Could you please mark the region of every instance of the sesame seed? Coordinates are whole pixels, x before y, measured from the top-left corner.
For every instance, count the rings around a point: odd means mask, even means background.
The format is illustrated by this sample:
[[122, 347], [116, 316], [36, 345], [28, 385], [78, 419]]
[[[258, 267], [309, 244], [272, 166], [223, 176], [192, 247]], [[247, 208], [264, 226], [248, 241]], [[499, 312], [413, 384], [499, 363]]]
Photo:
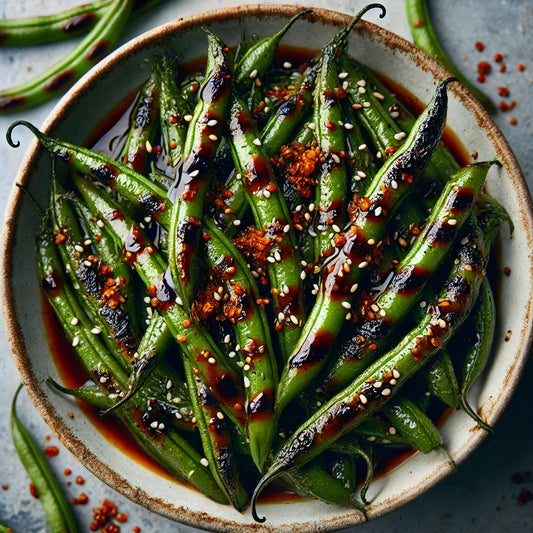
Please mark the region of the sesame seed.
[[90, 330], [91, 332], [91, 333], [95, 335], [99, 335], [101, 333], [101, 329], [98, 327], [94, 327]]
[[363, 151], [367, 149], [367, 145], [366, 144], [362, 144], [358, 146], [358, 150], [360, 151]]
[[371, 103], [369, 102], [364, 102], [363, 105], [364, 108], [368, 108], [371, 107]]
[[288, 233], [290, 230], [290, 224], [286, 224], [283, 229], [284, 233]]
[[385, 317], [386, 315], [386, 311], [384, 309], [380, 309], [379, 314], [381, 317]]
[[368, 267], [369, 264], [368, 261], [363, 261], [358, 264], [358, 268], [363, 269], [367, 267]]
[[165, 429], [165, 424], [161, 422], [161, 423], [158, 424], [158, 430], [160, 430], [160, 431]]
[[457, 219], [451, 218], [449, 220], [448, 218], [447, 224], [451, 226], [455, 226], [457, 223]]
[[231, 351], [228, 353], [228, 357], [233, 358], [236, 356], [236, 352], [235, 351]]
[[218, 120], [216, 119], [211, 119], [207, 121], [207, 126], [212, 127], [216, 126], [218, 124]]
[[176, 411], [175, 414], [176, 419], [180, 420], [181, 419], [183, 418], [182, 414], [178, 411]]
[[72, 326], [74, 326], [78, 324], [79, 323], [79, 319], [77, 317], [73, 317], [70, 322]]
[[379, 206], [375, 208], [374, 213], [375, 216], [380, 216], [382, 213], [382, 208], [383, 207]]
[[340, 227], [336, 224], [333, 224], [331, 227], [334, 232], [336, 233], [340, 233], [341, 231]]
[[406, 133], [402, 131], [403, 132], [399, 132], [394, 135], [394, 138], [399, 141], [404, 139], [406, 137]]
[[279, 322], [282, 322], [285, 318], [285, 316], [283, 312], [279, 312], [277, 317]]
[[445, 329], [447, 324], [445, 320], [441, 318], [442, 319], [439, 319], [438, 323], [439, 327], [442, 327], [440, 328]]
[[219, 295], [218, 292], [214, 292], [213, 294], [213, 298], [217, 301], [221, 301], [222, 297], [221, 299], [220, 293]]
[[352, 316], [352, 315], [349, 311], [345, 316], [345, 320], [347, 321], [351, 320]]
[[240, 219], [236, 219], [233, 221], [233, 225], [238, 226], [241, 224], [241, 220]]
[[391, 389], [387, 388], [383, 389], [381, 394], [384, 396], [387, 396], [391, 394]]
[[255, 69], [250, 73], [249, 77], [252, 78], [252, 79], [257, 77], [258, 73], [257, 69]]
[[213, 357], [209, 357], [208, 359], [208, 363], [212, 365], [216, 364], [216, 359]]
[[389, 434], [391, 435], [395, 435], [397, 434], [397, 430], [394, 426], [390, 426], [388, 430]]
[[227, 344], [231, 342], [231, 338], [230, 334], [227, 334], [224, 338], [224, 343]]
[[250, 379], [246, 376], [245, 375], [243, 380], [245, 388], [249, 388], [251, 384]]
[[84, 250], [84, 249], [81, 245], [77, 244], [74, 247], [75, 251], [80, 252], [78, 253], [82, 253]]
[[400, 377], [400, 373], [397, 369], [393, 369], [392, 373], [394, 378], [398, 379]]
[[339, 156], [337, 154], [333, 153], [334, 154], [331, 154], [333, 160], [336, 164], [340, 164], [341, 161]]
[[299, 322], [297, 317], [294, 315], [290, 315], [290, 317], [289, 317], [291, 321], [294, 325], [298, 325]]
[[79, 340], [80, 340], [78, 336], [75, 336], [72, 341], [72, 346], [75, 347], [79, 344]]
[[304, 271], [302, 271], [300, 275], [301, 280], [305, 280], [306, 278], [306, 272]]
[[351, 292], [352, 294], [357, 290], [358, 286], [358, 285], [359, 284], [355, 283], [351, 286], [350, 290], [350, 294]]
[[200, 463], [205, 467], [209, 466], [209, 462], [205, 457], [200, 460]]
[[[273, 256], [274, 254], [274, 257], [277, 262], [281, 262], [282, 259], [279, 250], [275, 250]], [[288, 291], [283, 291], [286, 292]]]
[[360, 94], [364, 94], [366, 93], [366, 89], [363, 87], [359, 87], [358, 89], [358, 93]]
[[243, 367], [244, 372], [245, 371], [249, 371], [251, 367], [250, 366], [249, 364], [245, 364]]
[[354, 128], [353, 124], [352, 124], [348, 122], [344, 124], [344, 128], [347, 130], [352, 130]]
[[374, 436], [369, 436], [367, 439], [367, 441], [372, 442], [376, 441], [378, 439]]
[[286, 61], [283, 63], [283, 67], [287, 69], [291, 69], [292, 68], [292, 64], [290, 62]]
[[393, 378], [394, 379], [390, 379], [389, 382], [389, 384], [394, 386], [395, 385], [397, 384], [397, 380]]
[[271, 195], [270, 190], [269, 192], [266, 188], [263, 192], [263, 196], [268, 199]]
[[184, 306], [183, 301], [179, 295], [176, 295], [176, 303], [180, 306]]
[[389, 114], [391, 118], [395, 119], [399, 118], [400, 114], [398, 111], [391, 111]]
[[311, 228], [308, 229], [308, 233], [312, 238], [317, 237], [317, 233]]
[[145, 145], [146, 149], [148, 153], [152, 153], [153, 149], [153, 148], [149, 140], [146, 140]]
[[351, 303], [347, 301], [344, 301], [340, 304], [346, 309], [351, 309]]
[[255, 138], [253, 141], [253, 144], [257, 146], [261, 146], [262, 144], [261, 140], [259, 138]]
[[348, 77], [349, 73], [344, 71], [340, 73], [339, 73], [338, 77], [341, 79], [346, 79]]
[[396, 180], [392, 180], [391, 183], [392, 190], [393, 189], [398, 189], [398, 184]]
[[383, 101], [385, 99], [384, 95], [376, 91], [377, 92], [373, 92], [372, 95], [379, 100]]
[[364, 79], [362, 79], [357, 82], [357, 85], [361, 87], [365, 87], [366, 85], [366, 80]]
[[104, 221], [103, 221], [100, 219], [99, 218], [96, 222], [96, 223], [99, 228], [103, 228], [105, 225]]
[[357, 176], [360, 178], [365, 178], [367, 177], [366, 173], [360, 170], [358, 171], [357, 172]]
[[265, 112], [263, 113], [269, 113], [270, 109], [270, 107], [269, 106], [265, 106], [263, 111]]
[[311, 123], [308, 123], [307, 127], [312, 130], [315, 130], [316, 127], [314, 123], [313, 122], [309, 122]]
[[344, 81], [342, 84], [342, 89], [345, 91], [347, 91], [350, 85], [349, 85], [348, 81]]
[[267, 256], [267, 261], [270, 263], [274, 263], [277, 261], [273, 258], [275, 257], [269, 256]]
[[218, 137], [214, 134], [210, 134], [208, 137], [211, 141], [216, 142], [214, 141], [218, 141]]
[[156, 429], [157, 429], [158, 425], [158, 423], [159, 422], [155, 421], [151, 423], [150, 426], [151, 428]]
[[360, 402], [364, 405], [368, 403], [368, 399], [367, 398], [364, 394], [360, 394], [359, 397]]

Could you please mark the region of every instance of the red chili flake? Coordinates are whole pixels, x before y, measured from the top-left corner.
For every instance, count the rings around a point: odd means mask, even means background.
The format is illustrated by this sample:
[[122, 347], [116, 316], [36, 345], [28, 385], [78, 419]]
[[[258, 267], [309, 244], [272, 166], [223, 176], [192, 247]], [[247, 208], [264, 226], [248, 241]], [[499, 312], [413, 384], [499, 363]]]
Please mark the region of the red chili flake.
[[7, 484], [3, 484], [2, 487], [3, 490], [8, 490], [9, 486]]
[[169, 120], [169, 123], [172, 124], [177, 124], [178, 120], [177, 116], [173, 115], [172, 115]]
[[51, 436], [50, 435], [46, 435], [45, 438], [45, 442], [47, 442], [51, 440]]
[[475, 48], [479, 51], [481, 52], [482, 51], [486, 48], [485, 47], [484, 43], [477, 41], [475, 44]]
[[140, 527], [138, 526], [134, 526], [133, 531], [135, 533], [140, 533], [141, 531]]
[[499, 109], [504, 112], [506, 112], [512, 110], [516, 105], [516, 101], [513, 100], [510, 104], [508, 104], [505, 102], [503, 102], [503, 101], [499, 103]]
[[40, 498], [39, 497], [39, 496], [36, 489], [35, 485], [32, 483], [30, 483], [29, 486], [29, 490], [31, 495], [36, 499]]
[[326, 128], [331, 131], [335, 129], [335, 124], [333, 122], [329, 121], [326, 124]]
[[50, 447], [46, 447], [44, 450], [45, 455], [50, 458], [53, 457], [57, 456], [59, 453], [59, 449], [55, 446], [48, 446]]
[[504, 97], [508, 97], [510, 96], [510, 92], [508, 88], [504, 87], [500, 87], [499, 86], [498, 91], [499, 96]]
[[484, 83], [486, 80], [486, 79], [485, 75], [481, 74], [477, 77], [477, 81], [480, 83]]
[[517, 125], [518, 122], [516, 118], [514, 117], [513, 117], [509, 119], [509, 123], [512, 125]]
[[520, 71], [524, 71], [525, 69], [525, 65], [522, 63], [521, 62], [518, 66], [518, 70]]
[[524, 487], [521, 491], [518, 497], [517, 503], [521, 506], [526, 504], [530, 502], [533, 498], [533, 496], [531, 492]]
[[80, 485], [84, 484], [84, 480], [83, 477], [79, 476], [77, 477], [76, 478], [76, 483]]
[[502, 62], [503, 58], [503, 55], [499, 53], [498, 53], [494, 55], [494, 61], [498, 63]]
[[473, 151], [475, 152], [472, 152], [471, 156], [473, 160], [477, 160], [477, 159], [479, 155], [477, 151]]
[[79, 497], [78, 498], [74, 498], [72, 499], [72, 503], [75, 505], [84, 505], [88, 503], [88, 497], [85, 493], [81, 493]]
[[486, 75], [490, 73], [492, 69], [491, 64], [485, 61], [482, 61], [478, 63], [477, 68], [477, 73], [482, 74]]
[[507, 64], [503, 63], [500, 65], [500, 69], [499, 69], [501, 73], [507, 72], [506, 71], [506, 65]]
[[64, 471], [64, 475], [71, 475], [72, 472], [71, 469], [67, 468]]
[[123, 523], [127, 521], [128, 520], [128, 516], [127, 513], [119, 513], [118, 515], [117, 513], [116, 519], [118, 522]]
[[509, 276], [511, 273], [511, 268], [507, 267], [504, 267], [503, 272], [504, 270], [505, 275]]

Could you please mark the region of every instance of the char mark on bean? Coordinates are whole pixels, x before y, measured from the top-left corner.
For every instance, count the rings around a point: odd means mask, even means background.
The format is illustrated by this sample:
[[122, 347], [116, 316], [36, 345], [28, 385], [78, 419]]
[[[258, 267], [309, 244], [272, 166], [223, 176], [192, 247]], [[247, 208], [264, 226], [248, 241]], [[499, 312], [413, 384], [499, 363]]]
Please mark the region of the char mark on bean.
[[106, 164], [103, 164], [97, 167], [91, 168], [91, 172], [100, 180], [105, 184], [106, 184], [114, 180], [118, 174], [118, 170], [110, 165]]
[[152, 215], [158, 212], [163, 208], [164, 204], [162, 200], [158, 195], [148, 192], [146, 192], [138, 197], [139, 207]]
[[62, 27], [62, 31], [68, 34], [76, 33], [90, 28], [95, 24], [96, 18], [95, 14], [91, 12], [92, 13], [85, 13], [80, 15], [76, 15], [72, 17], [65, 22]]
[[49, 80], [44, 86], [44, 90], [51, 93], [60, 91], [65, 89], [71, 85], [74, 80], [75, 74], [75, 69], [68, 69]]
[[106, 54], [109, 49], [110, 45], [109, 41], [102, 39], [94, 44], [89, 50], [85, 56], [86, 61], [95, 62], [99, 60]]

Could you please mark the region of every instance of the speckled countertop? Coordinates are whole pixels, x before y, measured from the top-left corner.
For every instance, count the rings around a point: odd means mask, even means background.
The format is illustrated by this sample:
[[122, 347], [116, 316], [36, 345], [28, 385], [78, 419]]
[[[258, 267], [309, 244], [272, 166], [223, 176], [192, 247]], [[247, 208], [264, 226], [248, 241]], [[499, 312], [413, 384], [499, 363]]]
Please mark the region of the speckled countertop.
[[[348, 531], [363, 533], [406, 531], [456, 532], [469, 531], [526, 533], [533, 531], [533, 501], [520, 505], [521, 496], [533, 492], [533, 418], [530, 407], [533, 388], [533, 364], [530, 360], [507, 410], [497, 424], [494, 433], [458, 468], [456, 473], [404, 507], [379, 519]], [[431, 14], [438, 34], [452, 58], [473, 81], [476, 77], [476, 64], [484, 59], [492, 63], [493, 71], [482, 88], [498, 103], [498, 86], [508, 87], [517, 104], [511, 113], [498, 112], [494, 118], [508, 140], [532, 190], [533, 186], [533, 154], [531, 148], [533, 129], [533, 3], [529, 0], [448, 0], [444, 2], [430, 1]], [[79, 464], [51, 433], [24, 394], [20, 397], [19, 410], [22, 419], [39, 444], [58, 445], [60, 452], [50, 462], [62, 483], [72, 482], [66, 490], [70, 499], [85, 491], [89, 498], [89, 504], [74, 507], [82, 532], [89, 531], [93, 507], [97, 506], [106, 498], [112, 499], [129, 518], [121, 527], [121, 532], [131, 532], [136, 525], [145, 533], [193, 532], [197, 530], [170, 521], [132, 503], [103, 484]], [[27, 477], [14, 452], [9, 431], [9, 405], [19, 381], [2, 325], [0, 332], [0, 411], [0, 521], [20, 533], [48, 532], [41, 505], [29, 495]], [[0, 88], [11, 86], [29, 77], [63, 55], [73, 44], [65, 43], [29, 49], [0, 49]], [[24, 150], [10, 149], [5, 140], [5, 130], [12, 120], [22, 118], [40, 125], [54, 105], [54, 100], [36, 109], [19, 113], [12, 117], [0, 117], [0, 207], [3, 213]], [[205, 9], [252, 2], [236, 2], [224, 0], [205, 0], [201, 3], [190, 0], [168, 0], [128, 25], [123, 36], [124, 41], [171, 19]], [[49, 13], [82, 3], [76, 0], [0, 0], [0, 18]], [[410, 37], [402, 0], [384, 0], [389, 15], [380, 24], [406, 38]], [[353, 13], [363, 4], [341, 0], [315, 1], [304, 4]], [[503, 54], [508, 71], [502, 74], [492, 59], [495, 53]], [[486, 45], [484, 52], [476, 51], [476, 40]], [[523, 62], [527, 69], [520, 73], [516, 66]], [[80, 475], [85, 480], [82, 486], [74, 481]], [[73, 471], [68, 479], [63, 472], [66, 467]], [[512, 126], [508, 120], [515, 116], [518, 123]], [[378, 22], [371, 12], [367, 19]], [[21, 139], [26, 147], [28, 138]]]

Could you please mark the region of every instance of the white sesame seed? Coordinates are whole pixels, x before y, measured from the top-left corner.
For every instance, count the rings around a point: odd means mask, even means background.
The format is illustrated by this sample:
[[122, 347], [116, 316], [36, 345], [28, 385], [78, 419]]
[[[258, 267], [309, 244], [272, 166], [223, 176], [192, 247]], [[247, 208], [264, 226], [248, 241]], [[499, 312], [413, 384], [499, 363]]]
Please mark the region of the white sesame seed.
[[270, 263], [274, 263], [276, 262], [275, 258], [271, 256], [267, 256], [267, 261]]
[[191, 171], [189, 174], [189, 176], [193, 178], [198, 176], [200, 172], [197, 168], [196, 170]]
[[283, 312], [279, 312], [277, 317], [279, 322], [282, 322], [285, 318], [285, 316]]
[[368, 261], [363, 261], [358, 264], [358, 268], [362, 269], [366, 268], [369, 264]]
[[358, 150], [360, 151], [363, 151], [367, 149], [367, 145], [366, 144], [362, 144], [358, 146]]
[[457, 220], [453, 218], [449, 218], [451, 219], [448, 219], [447, 224], [451, 226], [455, 226], [457, 224]]
[[352, 294], [358, 289], [358, 285], [359, 284], [355, 283], [351, 286], [350, 290], [350, 294], [351, 292]]
[[361, 87], [365, 87], [366, 85], [366, 80], [364, 79], [362, 79], [357, 82], [357, 85]]
[[228, 357], [233, 358], [236, 356], [236, 352], [235, 351], [231, 351], [228, 353]]
[[364, 405], [368, 403], [368, 399], [367, 398], [364, 394], [360, 394], [359, 397], [360, 402]]
[[210, 140], [214, 142], [218, 141], [218, 137], [214, 134], [211, 134], [208, 136], [209, 140]]
[[231, 342], [231, 338], [230, 334], [226, 334], [225, 338], [224, 336], [224, 341], [222, 341], [226, 344], [230, 343]]
[[249, 388], [251, 384], [250, 379], [246, 376], [245, 375], [243, 380], [245, 388]]
[[80, 340], [78, 336], [75, 336], [72, 341], [72, 346], [75, 347], [79, 344], [79, 340]]
[[152, 153], [153, 149], [153, 148], [149, 140], [146, 140], [145, 145], [146, 149], [148, 153]]
[[180, 306], [184, 306], [183, 301], [179, 295], [176, 295], [176, 303]]
[[395, 435], [397, 434], [397, 430], [394, 426], [390, 426], [388, 430], [389, 434], [391, 435]]
[[258, 73], [257, 69], [255, 69], [250, 73], [249, 77], [252, 78], [252, 79], [257, 77]]
[[233, 221], [233, 225], [238, 226], [241, 224], [241, 220], [240, 219], [236, 219]]
[[340, 304], [346, 309], [351, 309], [351, 303], [347, 301], [344, 301]]
[[217, 301], [221, 301], [222, 298], [221, 297], [219, 293], [218, 292], [214, 292], [213, 294], [213, 298]]
[[345, 316], [345, 320], [347, 321], [351, 320], [352, 316], [352, 315], [349, 311]]
[[216, 359], [213, 357], [209, 357], [208, 359], [208, 363], [212, 365], [216, 364]]
[[[274, 258], [277, 262], [281, 262], [282, 258], [280, 253], [279, 250], [275, 250], [273, 256], [274, 254]], [[285, 290], [284, 292], [286, 292]]]
[[382, 212], [382, 208], [383, 207], [379, 206], [375, 208], [374, 213], [375, 216], [380, 216]]
[[189, 114], [188, 114], [183, 117], [186, 122], [191, 122], [193, 118], [193, 116]]
[[209, 466], [209, 462], [206, 458], [202, 458], [200, 461], [201, 464], [205, 467]]
[[331, 227], [334, 232], [336, 233], [340, 233], [341, 231], [340, 227], [336, 224], [333, 224]]
[[379, 100], [383, 101], [385, 99], [384, 95], [376, 91], [377, 92], [373, 92], [372, 95]]
[[218, 120], [216, 119], [211, 119], [207, 121], [207, 126], [212, 127], [216, 126], [218, 124]]
[[314, 123], [313, 122], [309, 122], [307, 125], [308, 128], [312, 130], [315, 130], [316, 127]]
[[391, 118], [395, 119], [399, 118], [400, 114], [398, 111], [391, 111], [389, 114]]
[[176, 411], [175, 414], [176, 419], [181, 420], [183, 418], [182, 414], [178, 411]]
[[391, 183], [391, 188], [396, 190], [397, 188], [398, 190], [398, 184], [396, 180], [392, 180]]
[[364, 102], [363, 105], [364, 108], [368, 108], [371, 107], [371, 103], [369, 102]]
[[311, 228], [308, 229], [308, 233], [312, 238], [317, 237], [317, 233]]
[[383, 389], [381, 393], [383, 396], [387, 396], [391, 394], [391, 389], [387, 388]]
[[269, 190], [268, 189], [264, 189], [263, 192], [263, 196], [268, 199], [269, 197], [270, 199], [271, 194]]
[[397, 384], [397, 380], [393, 378], [394, 379], [390, 379], [389, 382], [389, 384], [394, 386], [395, 385]]
[[308, 208], [310, 212], [313, 212], [315, 209], [315, 203], [310, 203]]
[[153, 421], [150, 425], [151, 428], [156, 429], [157, 429], [158, 425], [158, 422], [157, 421]]
[[94, 327], [90, 330], [91, 332], [91, 333], [95, 335], [99, 335], [101, 333], [101, 329], [98, 327]]
[[397, 369], [393, 369], [392, 373], [394, 378], [398, 379], [399, 377], [400, 379], [400, 373]]
[[262, 144], [261, 140], [259, 138], [255, 138], [253, 141], [253, 144], [257, 146], [261, 146]]
[[84, 249], [81, 245], [77, 244], [74, 247], [75, 251], [80, 252], [78, 253], [82, 253], [84, 250]]
[[366, 173], [360, 170], [357, 171], [357, 176], [360, 178], [365, 178], [367, 177]]
[[386, 311], [384, 309], [380, 309], [379, 314], [381, 317], [385, 317], [386, 315]]
[[395, 134], [394, 137], [397, 140], [402, 140], [406, 137], [406, 133], [402, 131]]
[[305, 271], [301, 271], [301, 272], [300, 276], [301, 280], [305, 280], [306, 278], [306, 273]]
[[245, 364], [243, 367], [244, 372], [245, 371], [249, 371], [251, 367], [250, 366], [249, 364]]
[[291, 69], [292, 67], [292, 63], [291, 63], [287, 61], [286, 60], [283, 64], [283, 67], [287, 69]]
[[146, 216], [145, 218], [144, 216], [144, 220], [146, 223], [150, 223], [152, 221], [152, 217], [150, 216]]
[[79, 319], [77, 317], [73, 317], [70, 322], [72, 326], [74, 326], [78, 324], [79, 323]]
[[158, 428], [157, 429], [161, 431], [165, 429], [165, 424], [161, 422], [161, 423], [158, 424]]
[[358, 93], [360, 94], [364, 94], [366, 93], [366, 89], [363, 87], [359, 87], [358, 89]]
[[340, 164], [341, 161], [339, 156], [337, 154], [333, 153], [332, 156], [333, 161], [337, 164]]
[[349, 75], [349, 73], [344, 71], [338, 74], [339, 79], [346, 79]]
[[96, 222], [96, 223], [99, 228], [103, 228], [105, 225], [104, 221], [100, 219], [99, 218]]

